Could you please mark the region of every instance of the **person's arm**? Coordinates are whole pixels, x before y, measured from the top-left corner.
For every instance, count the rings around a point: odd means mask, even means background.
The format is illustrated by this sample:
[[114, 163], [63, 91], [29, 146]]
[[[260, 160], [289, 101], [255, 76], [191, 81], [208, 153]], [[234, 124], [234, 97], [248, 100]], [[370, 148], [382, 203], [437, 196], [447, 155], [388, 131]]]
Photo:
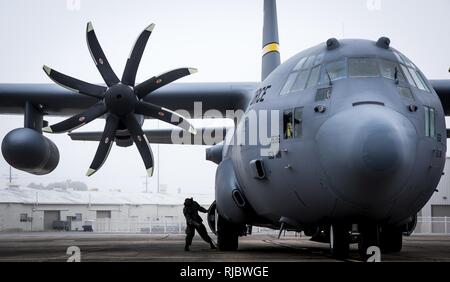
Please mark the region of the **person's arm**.
[[204, 208], [205, 207], [200, 206], [197, 202], [195, 202], [197, 206], [198, 210], [199, 211], [203, 213], [207, 213], [209, 211]]

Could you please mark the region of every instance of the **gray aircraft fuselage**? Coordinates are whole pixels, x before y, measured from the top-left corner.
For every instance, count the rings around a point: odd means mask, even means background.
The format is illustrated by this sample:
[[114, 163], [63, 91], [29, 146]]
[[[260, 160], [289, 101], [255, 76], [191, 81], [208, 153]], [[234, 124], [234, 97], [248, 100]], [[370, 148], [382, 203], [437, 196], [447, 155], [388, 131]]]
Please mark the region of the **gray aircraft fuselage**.
[[[430, 198], [438, 184], [444, 167], [446, 151], [446, 132], [444, 111], [439, 99], [429, 82], [411, 61], [391, 47], [379, 47], [376, 42], [365, 40], [340, 40], [335, 47], [327, 48], [327, 44], [322, 44], [299, 53], [279, 66], [261, 83], [256, 95], [246, 111], [246, 115], [253, 111], [279, 110], [279, 152], [274, 156], [261, 156], [262, 145], [236, 144], [224, 146], [223, 159], [218, 168], [216, 178], [216, 195], [218, 212], [235, 223], [257, 223], [262, 220], [278, 227], [281, 219], [300, 226], [326, 222], [369, 220], [386, 224], [400, 224], [418, 212]], [[237, 188], [246, 201], [246, 208], [259, 216], [256, 220], [238, 208], [230, 195]], [[265, 174], [262, 178], [255, 177], [254, 160], [261, 161]], [[244, 117], [235, 133], [241, 130], [248, 132], [248, 125]], [[308, 58], [299, 69], [295, 70], [302, 58]], [[290, 123], [290, 133], [286, 135], [287, 123]]]

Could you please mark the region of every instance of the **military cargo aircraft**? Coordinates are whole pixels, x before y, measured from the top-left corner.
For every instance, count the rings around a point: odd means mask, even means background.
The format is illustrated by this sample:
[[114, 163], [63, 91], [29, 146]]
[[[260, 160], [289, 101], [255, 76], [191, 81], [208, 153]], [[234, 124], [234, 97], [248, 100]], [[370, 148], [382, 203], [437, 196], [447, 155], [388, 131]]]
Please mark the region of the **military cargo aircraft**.
[[[86, 37], [90, 53], [106, 84], [92, 84], [70, 77], [44, 65], [44, 72], [57, 84], [0, 84], [0, 114], [24, 114], [24, 127], [12, 130], [3, 139], [2, 152], [6, 161], [17, 169], [38, 175], [48, 174], [58, 166], [59, 155], [57, 146], [42, 133], [68, 133], [73, 140], [99, 141], [98, 149], [86, 175], [91, 176], [104, 164], [113, 143], [122, 146], [136, 145], [149, 175], [153, 174], [154, 164], [150, 143], [177, 144], [176, 136], [187, 134], [187, 144], [209, 144], [205, 158], [218, 164], [215, 188], [215, 200], [209, 211], [208, 219], [211, 229], [217, 234], [219, 248], [224, 251], [238, 249], [238, 237], [249, 234], [252, 226], [262, 226], [282, 230], [304, 231], [313, 240], [330, 244], [331, 255], [340, 258], [348, 257], [350, 243], [359, 243], [359, 250], [363, 256], [369, 246], [379, 246], [382, 252], [399, 252], [402, 247], [402, 235], [411, 233], [415, 226], [417, 213], [431, 197], [442, 175], [446, 156], [446, 137], [445, 115], [450, 113], [450, 80], [429, 80], [410, 59], [391, 46], [390, 38], [382, 37], [374, 41], [357, 39], [340, 40], [333, 38], [301, 52], [282, 63], [280, 59], [276, 5], [275, 0], [265, 0], [261, 81], [248, 83], [171, 83], [195, 72], [194, 68], [181, 68], [153, 77], [139, 84], [135, 83], [136, 73], [145, 47], [155, 25], [150, 25], [140, 34], [128, 58], [124, 72], [120, 79], [112, 69], [97, 39], [92, 23], [87, 24]], [[203, 136], [208, 128], [194, 128], [187, 117], [199, 118], [195, 113], [195, 103], [201, 103], [201, 116], [212, 109], [226, 117], [228, 111], [241, 111], [242, 115], [235, 119], [235, 128], [227, 131], [219, 141], [208, 143]], [[146, 118], [158, 119], [181, 128], [172, 130], [163, 129], [143, 130], [141, 126]], [[86, 132], [72, 131], [98, 118], [105, 118], [106, 124], [103, 132]], [[48, 115], [74, 116], [50, 126], [43, 118]], [[264, 142], [259, 139], [261, 128], [265, 129]], [[217, 134], [224, 128], [213, 131]]]

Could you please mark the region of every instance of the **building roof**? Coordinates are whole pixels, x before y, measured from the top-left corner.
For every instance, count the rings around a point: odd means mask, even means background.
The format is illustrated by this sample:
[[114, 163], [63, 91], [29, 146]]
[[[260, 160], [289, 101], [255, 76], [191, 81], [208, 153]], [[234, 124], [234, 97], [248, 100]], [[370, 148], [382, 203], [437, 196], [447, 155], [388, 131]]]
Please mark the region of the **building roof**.
[[193, 194], [189, 195], [183, 194], [169, 194], [147, 193], [108, 192], [100, 191], [77, 191], [69, 190], [65, 191], [47, 190], [42, 190], [27, 188], [8, 188], [4, 189], [0, 189], [0, 203], [11, 203], [34, 204], [56, 204], [75, 205], [79, 204], [116, 205], [182, 205], [186, 197], [193, 197], [200, 205], [210, 205], [214, 199], [213, 192], [210, 194]]

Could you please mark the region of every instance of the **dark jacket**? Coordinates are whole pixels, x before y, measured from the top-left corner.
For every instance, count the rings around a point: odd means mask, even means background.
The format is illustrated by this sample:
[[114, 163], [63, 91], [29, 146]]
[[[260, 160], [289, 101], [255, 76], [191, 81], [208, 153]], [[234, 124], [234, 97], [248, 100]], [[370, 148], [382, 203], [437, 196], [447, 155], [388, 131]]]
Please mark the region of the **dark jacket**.
[[187, 224], [190, 225], [196, 225], [201, 224], [203, 220], [202, 219], [199, 215], [198, 212], [207, 213], [207, 210], [201, 206], [196, 202], [192, 200], [188, 201], [189, 200], [186, 200], [184, 206], [183, 213], [186, 219]]

